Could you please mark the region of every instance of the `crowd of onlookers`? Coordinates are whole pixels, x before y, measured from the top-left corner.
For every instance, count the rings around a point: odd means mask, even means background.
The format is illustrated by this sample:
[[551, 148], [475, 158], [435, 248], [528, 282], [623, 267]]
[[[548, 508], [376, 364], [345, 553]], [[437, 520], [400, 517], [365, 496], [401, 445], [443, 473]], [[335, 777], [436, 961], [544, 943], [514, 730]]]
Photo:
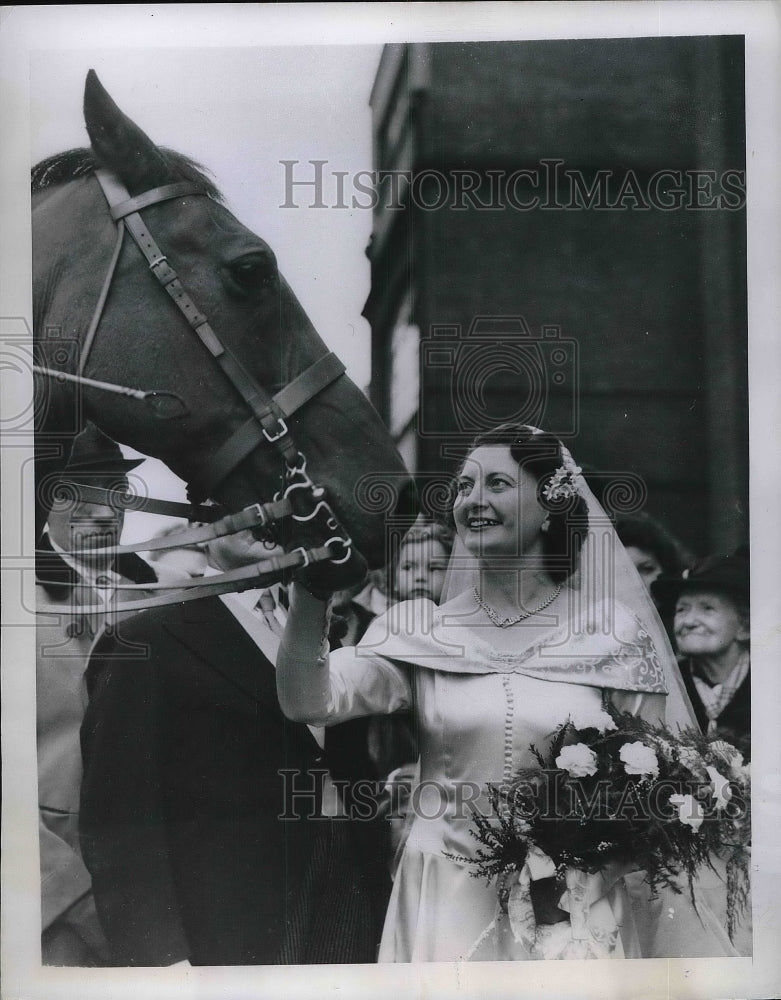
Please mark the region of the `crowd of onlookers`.
[[619, 516], [616, 525], [617, 533], [653, 597], [660, 615], [668, 630], [697, 720], [704, 732], [717, 732], [740, 747], [746, 757], [750, 754], [750, 577], [748, 548], [742, 546], [732, 553], [715, 555], [700, 559], [693, 558], [659, 522], [647, 514]]
[[[40, 606], [84, 606], [84, 614], [42, 618], [38, 633], [38, 749], [44, 964], [68, 965], [252, 964], [373, 961], [396, 855], [405, 833], [405, 806], [416, 777], [417, 743], [412, 718], [401, 714], [352, 720], [324, 732], [286, 720], [279, 709], [273, 680], [274, 644], [285, 619], [285, 590], [276, 586], [143, 613], [129, 621], [111, 607], [129, 595], [126, 584], [182, 586], [193, 578], [256, 562], [268, 550], [248, 532], [235, 537], [151, 553], [146, 563], [135, 556], [89, 556], [82, 543], [96, 534], [112, 545], [122, 536], [122, 515], [109, 507], [80, 502], [52, 510], [37, 565]], [[618, 516], [615, 530], [653, 598], [668, 632], [697, 718], [704, 732], [718, 732], [750, 756], [750, 667], [749, 562], [747, 549], [695, 561], [659, 522], [646, 513]], [[400, 541], [389, 565], [334, 599], [330, 644], [356, 645], [374, 619], [394, 603], [420, 597], [439, 603], [454, 536], [449, 526], [421, 516]], [[117, 489], [134, 463], [124, 459], [118, 447], [91, 426], [77, 441], [66, 476]], [[308, 799], [322, 824], [280, 824], [281, 804], [272, 779], [290, 771], [291, 801]], [[374, 790], [364, 824], [337, 822], [356, 782]], [[342, 917], [337, 935], [331, 915], [336, 906]], [[264, 677], [258, 663], [266, 663], [272, 678]], [[321, 786], [306, 780], [324, 774]]]

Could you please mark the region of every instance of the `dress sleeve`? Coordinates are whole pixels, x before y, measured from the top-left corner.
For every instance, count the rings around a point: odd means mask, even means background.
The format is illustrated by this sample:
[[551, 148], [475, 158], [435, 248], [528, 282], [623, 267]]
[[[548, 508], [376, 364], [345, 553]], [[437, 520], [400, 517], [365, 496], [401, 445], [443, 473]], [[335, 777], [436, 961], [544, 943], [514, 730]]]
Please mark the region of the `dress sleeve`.
[[325, 724], [331, 724], [360, 716], [388, 714], [409, 708], [412, 702], [409, 669], [359, 646], [337, 649], [330, 654], [330, 678], [331, 698], [328, 718]]
[[290, 589], [290, 608], [276, 663], [277, 690], [282, 711], [292, 720], [316, 726], [327, 726], [365, 715], [388, 714], [411, 706], [412, 696], [407, 667], [378, 654], [365, 646], [348, 647], [329, 653], [327, 644], [328, 612], [326, 604], [309, 595], [304, 589], [293, 584]]
[[613, 602], [613, 623], [614, 635], [618, 642], [613, 656], [607, 657], [608, 668], [605, 672], [608, 679], [612, 673], [622, 681], [614, 686], [606, 682], [610, 702], [619, 710], [641, 718], [653, 725], [666, 725], [673, 729], [680, 727], [697, 727], [696, 718], [684, 684], [680, 670], [665, 635], [658, 635], [655, 643], [651, 630], [642, 625], [631, 611], [618, 602]]
[[[659, 623], [657, 629], [641, 623], [632, 611], [617, 601], [611, 603], [604, 617], [612, 622], [613, 635], [616, 641], [615, 650], [601, 661], [600, 667], [604, 674], [611, 702], [617, 709], [642, 718], [653, 725], [665, 724], [672, 727], [697, 725], [675, 658]], [[616, 684], [610, 683], [611, 678], [615, 678]]]

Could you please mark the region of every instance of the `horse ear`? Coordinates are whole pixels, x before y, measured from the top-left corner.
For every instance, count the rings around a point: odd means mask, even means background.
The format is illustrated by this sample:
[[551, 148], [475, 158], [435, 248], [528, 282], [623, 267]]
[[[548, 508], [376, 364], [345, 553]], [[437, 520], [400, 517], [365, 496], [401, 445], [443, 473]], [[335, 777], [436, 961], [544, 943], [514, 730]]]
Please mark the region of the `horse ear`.
[[116, 173], [133, 196], [153, 187], [168, 183], [177, 179], [158, 148], [147, 135], [121, 111], [100, 82], [94, 70], [90, 69], [86, 78], [84, 100], [84, 119], [94, 152], [100, 164]]

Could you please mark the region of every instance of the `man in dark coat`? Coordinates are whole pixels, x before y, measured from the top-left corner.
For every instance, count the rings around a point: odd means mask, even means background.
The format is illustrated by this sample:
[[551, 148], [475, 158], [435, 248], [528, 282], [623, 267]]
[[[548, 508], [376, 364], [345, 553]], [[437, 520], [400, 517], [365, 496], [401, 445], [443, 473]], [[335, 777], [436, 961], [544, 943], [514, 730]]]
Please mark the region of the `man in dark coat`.
[[[90, 701], [82, 730], [84, 776], [81, 811], [81, 847], [92, 877], [98, 911], [118, 964], [157, 966], [183, 962], [206, 965], [369, 963], [375, 961], [377, 936], [377, 886], [372, 873], [357, 866], [353, 820], [328, 818], [338, 810], [321, 731], [286, 720], [278, 704], [273, 663], [281, 632], [269, 593], [250, 591], [193, 601], [139, 614], [123, 627], [123, 638], [147, 648], [143, 659], [126, 655], [107, 638], [98, 644], [87, 671]], [[209, 545], [210, 565], [219, 570], [259, 562], [267, 553], [248, 531]]]
[[[90, 539], [107, 546], [118, 543], [123, 523], [123, 514], [108, 506], [75, 499], [72, 486], [65, 486], [65, 496], [55, 502], [36, 553], [36, 598], [38, 613], [36, 638], [38, 786], [42, 924], [42, 960], [44, 965], [89, 966], [105, 965], [109, 954], [95, 911], [88, 874], [80, 854], [78, 842], [78, 815], [81, 773], [79, 731], [87, 701], [84, 673], [90, 651], [102, 629], [117, 625], [116, 603], [124, 593], [114, 585], [121, 583], [145, 584], [157, 580], [154, 571], [136, 555], [110, 556], [89, 552]], [[63, 484], [75, 482], [92, 486], [127, 489], [127, 473], [142, 461], [125, 459], [119, 447], [91, 424], [76, 438], [69, 463], [61, 478]], [[47, 614], [46, 607], [62, 607], [73, 613]], [[99, 613], [81, 613], [80, 608], [101, 607]]]

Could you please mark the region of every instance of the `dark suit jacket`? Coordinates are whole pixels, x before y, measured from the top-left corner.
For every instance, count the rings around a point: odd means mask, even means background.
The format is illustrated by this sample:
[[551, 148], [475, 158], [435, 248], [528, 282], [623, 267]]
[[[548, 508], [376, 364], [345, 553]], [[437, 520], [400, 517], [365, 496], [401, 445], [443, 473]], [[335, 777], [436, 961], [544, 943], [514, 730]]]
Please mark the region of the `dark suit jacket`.
[[[124, 642], [148, 644], [146, 657], [128, 659], [107, 640], [98, 645], [88, 667], [89, 706], [82, 729], [84, 768], [81, 808], [81, 842], [102, 923], [121, 965], [161, 965], [187, 958], [194, 964], [233, 965], [284, 962], [373, 962], [376, 935], [368, 894], [357, 873], [347, 837], [351, 823], [311, 817], [319, 812], [319, 796], [309, 794], [292, 801], [285, 791], [316, 788], [312, 772], [327, 766], [321, 750], [307, 727], [287, 720], [278, 706], [274, 669], [217, 597], [144, 612], [123, 625]], [[279, 819], [292, 811], [300, 818]]]
[[[104, 957], [95, 943], [102, 938], [90, 899], [90, 878], [79, 852], [78, 819], [81, 771], [79, 732], [87, 702], [84, 674], [95, 636], [103, 627], [102, 617], [94, 615], [41, 613], [37, 619], [36, 646], [38, 786], [42, 929], [45, 933], [44, 962], [75, 965], [83, 964], [96, 965]], [[53, 549], [48, 533], [43, 533], [36, 551], [36, 600], [38, 612], [51, 605], [64, 605], [76, 612], [83, 606], [99, 603], [97, 592]], [[129, 583], [154, 583], [157, 577], [152, 569], [136, 555], [119, 555], [111, 568]], [[94, 954], [89, 958], [87, 942], [93, 942]], [[78, 943], [74, 929], [85, 939]], [[121, 600], [122, 591], [116, 591], [115, 600]]]

